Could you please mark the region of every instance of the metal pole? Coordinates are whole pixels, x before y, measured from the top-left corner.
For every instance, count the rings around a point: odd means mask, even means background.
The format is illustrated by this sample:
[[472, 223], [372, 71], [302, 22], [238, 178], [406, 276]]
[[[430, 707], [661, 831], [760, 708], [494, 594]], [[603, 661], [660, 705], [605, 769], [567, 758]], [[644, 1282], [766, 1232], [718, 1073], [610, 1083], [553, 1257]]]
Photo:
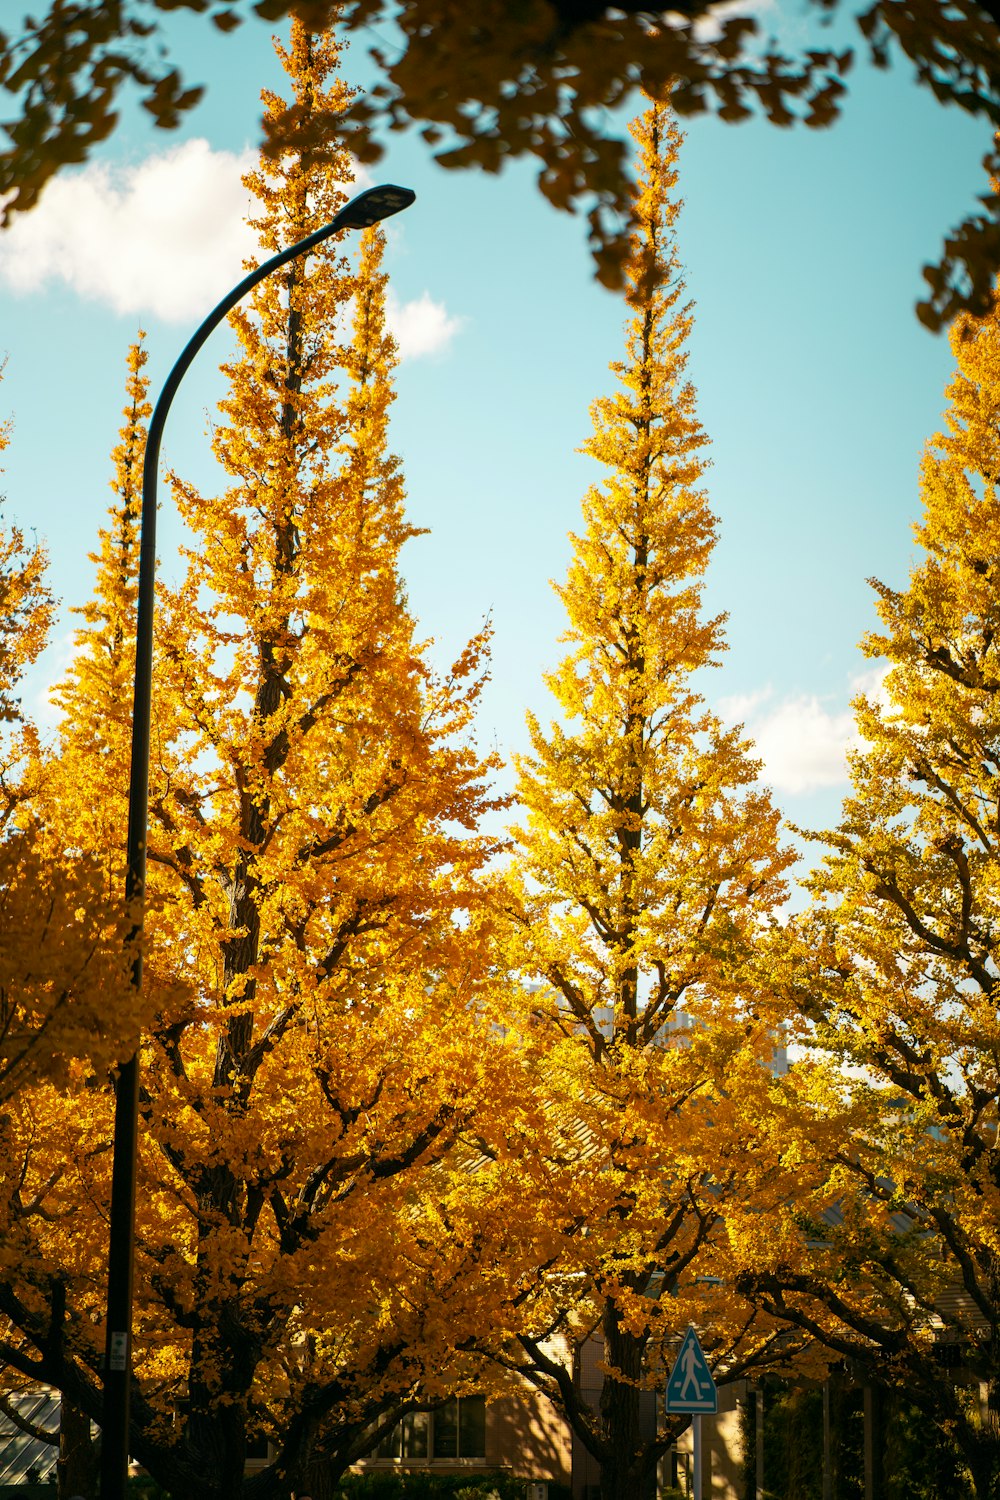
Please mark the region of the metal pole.
[[764, 1500], [764, 1467], [765, 1449], [764, 1445], [765, 1429], [765, 1410], [764, 1391], [762, 1387], [758, 1387], [755, 1394], [755, 1500]]
[[[141, 944], [145, 888], [155, 586], [155, 534], [157, 470], [160, 444], [167, 414], [183, 376], [212, 331], [252, 288], [275, 270], [345, 228], [365, 228], [411, 205], [416, 196], [411, 189], [385, 184], [357, 195], [326, 225], [277, 254], [249, 273], [208, 315], [185, 346], [167, 378], [150, 420], [143, 468], [127, 850], [126, 902], [135, 909], [131, 941]], [[139, 1062], [137, 1053], [120, 1065], [116, 1085], [109, 1240], [107, 1309], [101, 1445], [101, 1500], [125, 1500], [128, 1464], [136, 1174], [139, 1118]], [[142, 959], [139, 947], [131, 971], [131, 984], [138, 993], [142, 983]]]
[[702, 1419], [700, 1414], [694, 1414], [692, 1418], [693, 1440], [693, 1490], [694, 1500], [702, 1500], [703, 1493], [702, 1470]]
[[883, 1441], [882, 1422], [883, 1411], [882, 1388], [869, 1379], [863, 1389], [864, 1441], [864, 1500], [882, 1500], [882, 1445]]

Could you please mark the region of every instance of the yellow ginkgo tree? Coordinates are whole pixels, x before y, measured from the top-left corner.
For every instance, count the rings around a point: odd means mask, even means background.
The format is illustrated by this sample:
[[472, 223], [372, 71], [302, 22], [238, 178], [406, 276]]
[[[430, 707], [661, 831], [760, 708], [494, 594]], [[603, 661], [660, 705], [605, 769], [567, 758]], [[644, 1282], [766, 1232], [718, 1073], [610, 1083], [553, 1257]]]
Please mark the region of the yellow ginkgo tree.
[[[45, 581], [46, 557], [43, 545], [29, 542], [16, 525], [0, 526], [0, 1100], [8, 1101], [39, 1078], [63, 1078], [74, 1059], [89, 1058], [96, 1066], [114, 1061], [123, 1036], [136, 1035], [136, 1003], [124, 991], [127, 974], [124, 914], [120, 900], [109, 900], [108, 879], [88, 846], [80, 847], [59, 819], [42, 817], [36, 804], [40, 773], [39, 732], [22, 702], [24, 674], [37, 660], [46, 643], [54, 605]], [[0, 425], [0, 452], [8, 444], [10, 428]]]
[[905, 589], [874, 582], [882, 628], [864, 638], [864, 651], [881, 669], [880, 685], [855, 703], [860, 745], [850, 757], [851, 787], [838, 828], [818, 836], [829, 849], [812, 883], [815, 906], [786, 935], [783, 989], [796, 1003], [827, 1069], [816, 1067], [815, 1078], [835, 1079], [849, 1128], [826, 1154], [792, 1131], [788, 1147], [811, 1159], [812, 1190], [789, 1203], [786, 1213], [811, 1240], [810, 1264], [791, 1266], [779, 1251], [789, 1236], [777, 1233], [746, 1268], [741, 1284], [764, 1306], [823, 1337], [831, 1348], [905, 1394], [949, 1444], [956, 1441], [979, 1500], [994, 1496], [1000, 1479], [1000, 1148], [997, 1111], [1000, 1092], [1000, 614], [1000, 312], [959, 320], [951, 336], [957, 366], [943, 428], [927, 445], [921, 475], [923, 518], [914, 530], [920, 552]]
[[777, 1189], [767, 1121], [773, 1036], [753, 1016], [753, 948], [783, 899], [789, 855], [779, 844], [777, 810], [755, 783], [758, 766], [738, 728], [726, 728], [700, 695], [704, 676], [723, 648], [722, 621], [702, 612], [702, 581], [716, 539], [704, 488], [705, 442], [685, 364], [692, 320], [675, 239], [678, 132], [668, 104], [653, 102], [633, 127], [639, 159], [635, 236], [628, 265], [629, 319], [616, 392], [595, 402], [586, 453], [604, 468], [604, 478], [588, 491], [566, 581], [557, 590], [567, 612], [566, 655], [547, 681], [562, 716], [547, 729], [530, 718], [531, 750], [520, 762], [516, 796], [523, 811], [509, 882], [516, 965], [525, 985], [535, 1045], [552, 1049], [540, 1063], [548, 1120], [536, 1140], [543, 1273], [518, 1285], [514, 1298], [515, 1338], [499, 1354], [559, 1405], [600, 1471], [602, 1500], [645, 1495], [663, 1455], [687, 1418], [657, 1422], [652, 1403], [686, 1322], [697, 1321], [720, 1381], [775, 1357], [775, 1326], [740, 1309], [727, 1282], [726, 1203], [755, 1193], [762, 1207]]
[[[320, 1457], [333, 1478], [410, 1402], [462, 1390], [471, 1368], [453, 1354], [462, 1337], [469, 1248], [451, 1240], [441, 1205], [461, 1198], [470, 1174], [449, 1164], [451, 1146], [481, 1108], [504, 1110], [505, 1034], [492, 1023], [490, 917], [479, 874], [493, 847], [477, 826], [491, 802], [471, 723], [486, 664], [487, 636], [478, 633], [444, 676], [433, 672], [406, 603], [399, 558], [409, 537], [399, 465], [387, 446], [395, 346], [386, 329], [381, 233], [368, 232], [355, 267], [335, 242], [266, 281], [230, 319], [239, 342], [213, 442], [227, 487], [209, 496], [174, 475], [173, 488], [187, 531], [180, 583], [161, 587], [158, 609], [145, 986], [154, 1012], [142, 1045], [135, 1370], [130, 1450], [172, 1493], [199, 1500], [288, 1492]], [[101, 1079], [81, 1079], [75, 1097], [49, 1100], [59, 1126], [43, 1138], [21, 1122], [22, 1171], [0, 1297], [10, 1328], [6, 1357], [64, 1389], [97, 1419], [110, 1096]], [[121, 681], [128, 676], [135, 559], [133, 466], [99, 557], [98, 591], [79, 638], [77, 660], [62, 690], [61, 763], [51, 768], [50, 797], [116, 872], [122, 867]], [[263, 255], [329, 222], [351, 191], [347, 152], [301, 150], [249, 173]], [[283, 60], [301, 117], [347, 105], [334, 41], [295, 23]], [[141, 448], [146, 407], [140, 352], [133, 352], [119, 467]], [[248, 1444], [269, 1438], [275, 1457], [261, 1476], [244, 1478]]]

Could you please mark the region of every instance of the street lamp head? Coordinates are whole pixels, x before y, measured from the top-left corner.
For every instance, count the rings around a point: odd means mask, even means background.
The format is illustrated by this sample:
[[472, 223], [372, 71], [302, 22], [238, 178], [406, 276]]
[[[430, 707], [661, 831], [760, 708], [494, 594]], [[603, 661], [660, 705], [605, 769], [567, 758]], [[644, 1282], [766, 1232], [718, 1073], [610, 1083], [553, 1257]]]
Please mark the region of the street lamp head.
[[349, 203], [336, 217], [337, 228], [348, 228], [363, 229], [409, 207], [415, 200], [415, 193], [411, 189], [393, 185], [380, 185], [364, 191]]

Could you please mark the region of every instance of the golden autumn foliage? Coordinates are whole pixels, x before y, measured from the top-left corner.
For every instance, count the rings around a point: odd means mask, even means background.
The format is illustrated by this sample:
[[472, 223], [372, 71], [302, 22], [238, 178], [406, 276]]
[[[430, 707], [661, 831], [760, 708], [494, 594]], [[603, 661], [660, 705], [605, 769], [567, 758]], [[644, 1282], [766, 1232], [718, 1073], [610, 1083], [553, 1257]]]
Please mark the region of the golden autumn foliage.
[[[35, 660], [45, 643], [51, 615], [51, 601], [44, 584], [45, 554], [40, 546], [26, 549], [24, 535], [16, 526], [0, 532], [0, 724], [22, 723], [21, 707], [16, 691], [25, 668]], [[5, 758], [3, 770], [5, 782], [9, 776], [9, 766]], [[5, 433], [0, 428], [0, 452], [5, 444]]]
[[118, 443], [111, 453], [113, 502], [108, 525], [99, 532], [99, 551], [89, 558], [96, 568], [92, 599], [76, 612], [84, 621], [76, 636], [74, 656], [66, 676], [51, 696], [62, 715], [60, 735], [63, 752], [45, 768], [50, 799], [58, 806], [72, 806], [77, 835], [84, 845], [99, 854], [111, 878], [124, 890], [125, 849], [133, 684], [135, 667], [134, 624], [136, 605], [141, 487], [146, 425], [151, 412], [143, 332], [127, 355], [126, 397]]
[[[757, 766], [738, 730], [726, 728], [704, 703], [695, 681], [722, 650], [722, 621], [702, 614], [701, 583], [716, 538], [702, 483], [707, 463], [685, 356], [692, 321], [675, 240], [678, 133], [668, 107], [653, 102], [632, 129], [638, 149], [637, 232], [628, 266], [626, 357], [612, 365], [619, 388], [592, 406], [593, 432], [584, 449], [606, 472], [587, 494], [567, 579], [557, 590], [567, 610], [566, 655], [547, 681], [562, 715], [547, 729], [529, 719], [532, 751], [520, 761], [517, 799], [524, 812], [510, 876], [514, 961], [527, 987], [542, 1124], [506, 1174], [510, 1193], [532, 1159], [531, 1199], [539, 1205], [542, 1280], [525, 1278], [510, 1314], [516, 1340], [499, 1354], [562, 1406], [579, 1439], [601, 1466], [603, 1500], [638, 1494], [686, 1418], [663, 1420], [654, 1438], [641, 1431], [641, 1392], [661, 1385], [687, 1322], [697, 1321], [719, 1379], [733, 1379], [776, 1354], [771, 1320], [748, 1318], [727, 1284], [727, 1204], [734, 1195], [763, 1203], [778, 1190], [767, 1120], [773, 1038], [753, 1017], [753, 949], [784, 895], [789, 854], [778, 845], [778, 813], [755, 783]], [[562, 1341], [580, 1357], [594, 1335], [599, 1339], [599, 1399], [591, 1402], [552, 1347]]]
[[[810, 1024], [812, 1041], [831, 1061], [811, 1068], [820, 1112], [843, 1111], [839, 1142], [824, 1148], [795, 1128], [790, 1139], [810, 1164], [792, 1214], [813, 1240], [810, 1264], [794, 1270], [764, 1247], [743, 1280], [774, 1311], [822, 1332], [829, 1346], [874, 1368], [879, 1379], [902, 1387], [933, 1423], [957, 1442], [979, 1498], [994, 1495], [1000, 1471], [1000, 1353], [994, 1336], [1000, 1309], [1000, 1144], [997, 1137], [1000, 1058], [997, 988], [1000, 977], [1000, 761], [998, 580], [1000, 576], [1000, 441], [1000, 320], [996, 312], [981, 321], [961, 320], [951, 337], [958, 366], [943, 429], [928, 445], [922, 468], [923, 519], [915, 529], [921, 555], [904, 590], [874, 583], [883, 629], [865, 638], [865, 652], [886, 671], [880, 687], [854, 704], [863, 744], [851, 757], [852, 788], [838, 829], [821, 836], [831, 849], [813, 883], [815, 909], [792, 931], [786, 971], [774, 970]], [[934, 1346], [942, 1340], [953, 1347], [967, 1376], [956, 1383]]]
[[[614, 392], [594, 402], [586, 452], [604, 473], [588, 492], [565, 583], [564, 656], [549, 678], [557, 720], [530, 720], [510, 863], [489, 874], [497, 843], [482, 831], [494, 760], [477, 752], [473, 719], [488, 665], [488, 631], [474, 635], [447, 674], [435, 673], [407, 605], [401, 563], [410, 538], [400, 464], [388, 446], [396, 348], [386, 329], [382, 234], [368, 230], [355, 259], [335, 240], [261, 284], [230, 320], [236, 343], [213, 440], [223, 485], [216, 495], [169, 476], [186, 531], [179, 582], [159, 586], [143, 999], [127, 985], [124, 860], [140, 479], [149, 410], [143, 337], [130, 349], [110, 513], [69, 671], [57, 691], [59, 742], [47, 750], [19, 706], [18, 682], [43, 645], [51, 614], [42, 554], [15, 527], [0, 534], [0, 1358], [99, 1420], [114, 1063], [142, 1040], [135, 1380], [130, 1451], [176, 1498], [231, 1500], [333, 1481], [409, 1408], [525, 1380], [560, 1409], [601, 1472], [602, 1500], [634, 1500], [687, 1419], [641, 1420], [687, 1325], [696, 1324], [720, 1384], [768, 1370], [821, 1369], [818, 1345], [876, 1368], [957, 1438], [982, 1500], [1000, 1475], [998, 1024], [997, 559], [1000, 555], [1000, 314], [959, 324], [947, 427], [925, 455], [922, 560], [903, 592], [876, 585], [884, 628], [865, 648], [888, 668], [880, 692], [859, 700], [854, 787], [806, 916], [779, 920], [791, 857], [742, 729], [725, 725], [701, 694], [725, 641], [701, 596], [716, 534], [704, 487], [707, 445], [686, 367], [692, 320], [676, 241], [679, 134], [670, 106], [652, 100], [632, 130], [639, 160], [625, 273], [629, 319]], [[493, 76], [471, 38], [459, 96], [442, 49], [471, 23], [444, 4], [432, 35], [418, 3], [399, 7], [407, 46], [384, 93], [362, 108], [339, 77], [337, 40], [296, 20], [284, 59], [292, 97], [265, 96], [270, 146], [249, 176], [262, 257], [327, 223], [351, 192], [351, 159], [331, 125], [414, 118], [453, 129], [455, 100], [488, 98]], [[551, 198], [566, 207], [589, 185], [615, 201], [616, 142], [587, 159], [534, 139], [561, 83], [553, 70], [530, 118], [451, 146], [453, 164], [537, 150]], [[494, 17], [500, 57], [562, 15], [561, 57], [605, 97], [623, 55], [590, 17], [540, 3]], [[990, 1396], [985, 1418], [934, 1358], [934, 1329], [955, 1340]], [[248, 1442], [265, 1436], [277, 1457], [252, 1483], [244, 1478]], [[164, 121], [185, 99], [173, 74], [154, 98]], [[108, 7], [88, 37], [99, 53], [122, 23]], [[791, 1036], [807, 1049], [788, 1075], [773, 1065]], [[719, 100], [739, 114], [737, 72], [721, 72]], [[594, 1356], [598, 1397], [572, 1370]], [[624, 6], [622, 30], [661, 33]], [[342, 7], [349, 26], [375, 9], [357, 0]], [[689, 74], [674, 96], [694, 108]]]
[[[487, 636], [475, 635], [445, 677], [432, 672], [406, 606], [398, 559], [409, 537], [399, 465], [386, 446], [395, 346], [385, 330], [381, 235], [367, 233], [356, 267], [335, 242], [263, 283], [231, 321], [239, 343], [213, 444], [228, 487], [211, 496], [172, 476], [188, 535], [182, 581], [159, 592], [144, 986], [153, 1015], [142, 1045], [135, 1376], [130, 1451], [174, 1493], [215, 1500], [240, 1494], [248, 1439], [266, 1434], [278, 1448], [268, 1483], [300, 1486], [310, 1463], [323, 1456], [334, 1475], [372, 1442], [372, 1426], [415, 1395], [460, 1390], [467, 1374], [450, 1356], [462, 1331], [471, 1249], [448, 1233], [448, 1205], [468, 1191], [469, 1173], [447, 1160], [457, 1137], [484, 1106], [503, 1111], [508, 1069], [493, 1012], [489, 913], [479, 875], [494, 846], [476, 829], [491, 803], [471, 721], [486, 666]], [[0, 1304], [13, 1325], [1, 1350], [15, 1367], [63, 1386], [96, 1417], [111, 1096], [102, 1081], [80, 1076], [74, 1092], [32, 1096], [8, 1127], [22, 1166], [3, 1241]], [[59, 692], [65, 723], [45, 795], [112, 872], [123, 862], [121, 681], [131, 673], [135, 487], [147, 408], [141, 349], [130, 356], [126, 421], [116, 459], [116, 499], [73, 669]], [[343, 151], [330, 162], [291, 153], [250, 173], [263, 254], [298, 239], [331, 218], [348, 196], [351, 164]], [[334, 42], [295, 25], [284, 61], [301, 112], [347, 106]]]
[[[729, 122], [762, 113], [777, 126], [827, 127], [839, 117], [855, 52], [849, 44], [833, 51], [824, 33], [797, 46], [779, 45], [752, 0], [738, 6], [693, 0], [665, 8], [633, 0], [610, 5], [600, 0], [483, 0], [472, 6], [459, 0], [73, 0], [71, 31], [64, 0], [50, 0], [49, 7], [0, 32], [0, 86], [11, 98], [6, 148], [0, 152], [0, 200], [5, 215], [30, 209], [53, 173], [88, 156], [118, 125], [118, 95], [131, 84], [158, 127], [173, 128], [203, 96], [203, 86], [186, 81], [162, 29], [163, 12], [194, 10], [224, 33], [257, 16], [272, 22], [290, 13], [317, 30], [333, 24], [367, 44], [377, 82], [344, 113], [332, 107], [304, 111], [294, 102], [263, 120], [268, 151], [335, 149], [348, 127], [358, 159], [377, 160], [385, 131], [417, 126], [438, 162], [450, 168], [478, 167], [494, 173], [519, 155], [537, 161], [539, 190], [562, 210], [586, 204], [598, 273], [609, 285], [619, 285], [630, 225], [627, 146], [608, 122], [638, 84], [658, 98], [672, 85], [675, 108], [686, 115], [710, 111]], [[1000, 36], [1000, 10], [992, 0], [865, 0], [852, 8], [840, 0], [808, 0], [818, 20], [851, 8], [866, 52], [884, 69], [898, 51], [936, 98], [981, 119], [992, 133], [1000, 123], [996, 59]], [[948, 235], [939, 265], [924, 268], [931, 292], [917, 314], [939, 330], [963, 307], [981, 312], [988, 304], [1000, 254], [999, 197], [985, 185], [980, 205]], [[995, 172], [997, 159], [984, 135], [985, 165]]]
[[[138, 1036], [137, 1006], [127, 994], [126, 925], [120, 892], [111, 890], [100, 862], [92, 858], [90, 844], [78, 845], [59, 821], [45, 818], [39, 811], [40, 748], [37, 731], [20, 698], [21, 680], [46, 643], [54, 603], [45, 584], [46, 555], [40, 544], [28, 545], [22, 532], [13, 526], [0, 529], [0, 1100], [6, 1101], [39, 1078], [64, 1079], [74, 1059], [88, 1059], [96, 1067], [111, 1065]], [[9, 430], [0, 427], [0, 452], [6, 444]]]
[[127, 943], [129, 932], [122, 902], [109, 892], [104, 874], [95, 861], [65, 849], [64, 842], [43, 826], [30, 825], [0, 841], [0, 1100], [8, 1100], [39, 1077], [65, 1081], [75, 1059], [89, 1059], [92, 1066], [111, 1066], [138, 1038], [137, 1008], [128, 993]]
[[[37, 741], [31, 722], [24, 717], [19, 690], [25, 670], [34, 663], [46, 643], [54, 606], [45, 582], [46, 554], [41, 544], [28, 545], [21, 528], [5, 524], [0, 527], [0, 735], [0, 829], [6, 828], [19, 798], [19, 774]], [[0, 422], [0, 455], [10, 442], [11, 422]]]

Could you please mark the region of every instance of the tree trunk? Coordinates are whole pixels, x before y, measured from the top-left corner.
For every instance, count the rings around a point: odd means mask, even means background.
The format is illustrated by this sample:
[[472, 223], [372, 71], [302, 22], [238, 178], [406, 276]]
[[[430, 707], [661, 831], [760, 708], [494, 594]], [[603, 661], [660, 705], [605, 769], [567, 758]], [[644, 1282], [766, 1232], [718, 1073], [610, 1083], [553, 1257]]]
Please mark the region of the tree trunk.
[[98, 1462], [98, 1449], [92, 1438], [90, 1418], [63, 1395], [60, 1402], [59, 1455], [57, 1463], [58, 1500], [68, 1500], [79, 1495], [86, 1500], [94, 1500], [97, 1494]]
[[[238, 1340], [225, 1340], [226, 1329], [228, 1308], [214, 1308], [212, 1337], [196, 1334], [192, 1344], [189, 1369], [190, 1412], [187, 1418], [187, 1440], [216, 1486], [217, 1500], [240, 1500], [246, 1468], [246, 1410], [243, 1405], [252, 1371], [241, 1368], [240, 1351], [234, 1345]], [[216, 1396], [220, 1388], [230, 1399], [224, 1403]]]
[[640, 1388], [645, 1340], [628, 1333], [622, 1328], [620, 1315], [615, 1302], [608, 1300], [603, 1319], [604, 1357], [610, 1373], [604, 1374], [600, 1402], [602, 1425], [609, 1452], [600, 1469], [601, 1500], [645, 1500], [650, 1491], [652, 1476], [645, 1458], [650, 1448], [649, 1438], [656, 1436], [644, 1431], [645, 1392]]

